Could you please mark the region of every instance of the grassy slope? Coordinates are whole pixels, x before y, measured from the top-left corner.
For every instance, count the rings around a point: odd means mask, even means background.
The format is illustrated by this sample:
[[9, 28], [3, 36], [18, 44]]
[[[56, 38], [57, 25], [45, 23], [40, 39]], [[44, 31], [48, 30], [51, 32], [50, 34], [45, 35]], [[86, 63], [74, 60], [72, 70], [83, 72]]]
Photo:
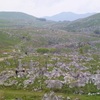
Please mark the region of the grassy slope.
[[13, 33], [9, 30], [1, 30], [0, 33], [0, 51], [2, 51], [6, 49], [13, 49], [11, 48], [21, 42], [21, 39], [15, 35], [13, 35]]
[[[4, 99], [9, 100], [11, 100], [16, 98], [17, 97], [22, 99], [23, 100], [41, 100], [43, 96], [43, 92], [34, 92], [30, 91], [32, 92], [28, 91], [16, 90], [0, 90], [0, 100], [6, 100]], [[2, 97], [3, 97], [3, 98], [2, 99]]]
[[76, 30], [80, 31], [78, 30], [85, 31], [92, 31], [98, 29], [99, 29], [100, 23], [100, 13], [96, 14], [86, 18], [76, 20], [68, 23], [69, 22], [63, 22], [63, 25], [61, 22], [61, 25], [59, 25], [60, 28], [65, 30], [74, 31], [78, 31]]
[[[37, 20], [37, 18], [33, 16], [23, 13], [19, 12], [0, 12], [0, 19], [4, 19], [12, 22], [11, 26], [10, 24], [9, 27], [13, 26], [14, 28], [14, 26], [17, 27], [27, 27], [40, 26], [38, 27], [43, 26], [41, 27], [45, 26], [46, 27], [59, 28], [71, 31], [76, 31], [76, 30], [80, 31], [78, 30], [85, 31], [92, 31], [99, 28], [100, 24], [100, 15], [99, 13], [86, 18], [80, 19], [75, 21], [69, 22], [60, 22], [56, 23], [58, 22], [46, 21], [41, 21]], [[6, 22], [5, 24], [2, 24], [0, 26], [1, 27], [8, 27], [8, 23], [6, 26]], [[2, 22], [1, 20], [0, 23], [3, 23]]]
[[31, 20], [35, 19], [35, 17], [21, 12], [0, 12], [0, 18], [5, 19], [26, 19]]
[[38, 27], [42, 26], [42, 27], [46, 25], [47, 25], [47, 26], [52, 24], [56, 22], [48, 21], [43, 21], [37, 20], [37, 18], [31, 15], [26, 14], [21, 12], [0, 12], [0, 28], [8, 28], [6, 27], [10, 28], [8, 27], [12, 28], [16, 28], [29, 27], [40, 26]]
[[[29, 91], [15, 90], [8, 90], [4, 89], [6, 90], [0, 90], [0, 100], [6, 100], [4, 99], [9, 100], [11, 100], [16, 98], [17, 97], [22, 99], [23, 100], [42, 100], [44, 92], [35, 92]], [[64, 94], [60, 93], [61, 94], [57, 93], [55, 94], [58, 95], [63, 95], [66, 99], [68, 96], [72, 98], [72, 99], [79, 98], [81, 99], [79, 100], [100, 100], [100, 96], [94, 96], [80, 95]]]
[[[59, 45], [60, 44], [64, 45], [64, 49], [65, 47], [68, 51], [67, 45], [65, 45], [66, 41], [68, 43], [75, 42], [80, 43], [78, 42], [89, 41], [99, 41], [99, 37], [100, 38], [98, 35], [82, 33], [72, 33], [64, 31], [58, 30], [34, 28], [28, 28], [24, 29], [2, 29], [0, 33], [0, 50], [2, 51], [6, 49], [8, 49], [16, 45], [21, 49], [21, 48], [25, 47], [29, 48], [30, 47], [35, 48], [42, 47], [46, 47], [48, 46], [49, 48], [53, 46]], [[13, 99], [16, 97], [22, 98], [24, 100], [41, 100], [43, 93], [34, 92], [30, 92], [19, 90], [9, 90], [12, 88], [8, 87], [7, 90], [1, 90], [0, 93], [0, 100], [4, 100], [4, 99], [8, 100]], [[64, 95], [65, 97], [69, 96], [73, 98], [75, 98], [77, 97], [83, 100], [100, 100], [100, 97], [98, 96], [90, 96], [82, 95], [82, 96], [70, 94], [66, 96], [66, 94], [63, 93], [62, 95]], [[34, 57], [32, 54], [32, 57], [27, 58], [26, 56], [23, 60], [23, 63], [28, 62], [32, 59], [34, 58], [34, 62], [39, 62], [41, 63], [41, 67], [44, 66], [44, 58], [40, 57]], [[0, 69], [0, 71], [5, 70], [7, 69], [5, 68], [12, 69], [10, 68], [14, 69], [16, 67], [14, 63], [12, 62], [15, 62], [14, 59], [9, 59], [6, 61], [11, 62], [11, 65]], [[90, 71], [96, 70], [96, 68], [94, 67], [98, 66], [97, 60], [94, 62], [92, 62], [93, 64], [93, 70]], [[100, 50], [100, 43], [98, 43], [97, 46], [98, 46], [98, 50], [96, 51]], [[4, 62], [0, 62], [1, 66], [5, 66]], [[16, 65], [18, 65], [17, 59], [16, 61]], [[70, 49], [76, 49], [76, 48], [71, 47], [73, 48]], [[25, 37], [23, 40], [22, 37]], [[66, 59], [61, 59], [64, 60], [66, 61]], [[0, 88], [4, 88], [6, 87], [2, 87]], [[89, 86], [89, 90], [91, 89]], [[23, 43], [20, 42], [23, 41]], [[89, 64], [85, 65], [88, 66], [88, 65]], [[35, 84], [36, 86], [38, 85], [36, 84]], [[32, 86], [28, 87], [31, 88], [31, 87]], [[22, 93], [22, 94], [20, 93], [21, 91]], [[51, 62], [54, 63], [56, 62]], [[25, 43], [24, 41], [25, 39]], [[77, 47], [77, 51], [78, 49]], [[29, 67], [28, 65], [27, 67]], [[50, 68], [49, 70], [51, 70]], [[14, 86], [13, 88], [15, 88]], [[68, 91], [67, 89], [66, 91]], [[62, 51], [62, 48], [61, 49]], [[5, 98], [2, 98], [3, 97]]]
[[[64, 40], [64, 37], [66, 41], [69, 42], [73, 40], [78, 41], [82, 41], [87, 40], [92, 41], [99, 40], [99, 38], [97, 37], [92, 36], [90, 34], [86, 35], [87, 34], [83, 34], [75, 33], [77, 34], [72, 33], [68, 34], [70, 33], [63, 33], [59, 32], [61, 31], [57, 32], [58, 31], [54, 32], [53, 30], [53, 32], [49, 30], [49, 34], [47, 29], [46, 31], [45, 29], [45, 31], [41, 29], [41, 32], [40, 29], [36, 28], [35, 30], [29, 29], [31, 30], [27, 29], [20, 29], [6, 30], [4, 31], [3, 29], [3, 33], [7, 34], [7, 36], [3, 34], [1, 36], [5, 39], [1, 40], [3, 41], [5, 45], [6, 43], [5, 37], [6, 38], [8, 38], [8, 45], [14, 45], [18, 44], [16, 43], [20, 44], [19, 41], [17, 41], [19, 38], [20, 36], [20, 38], [24, 36], [26, 36], [28, 40], [26, 42], [24, 45], [25, 46], [30, 47], [30, 42], [32, 45], [33, 41], [30, 40], [34, 40], [35, 37], [35, 43], [33, 45], [33, 46], [38, 47], [37, 44], [41, 45], [40, 46], [46, 45], [46, 42], [45, 44], [44, 42], [44, 40], [48, 39], [47, 37], [53, 38], [55, 37], [54, 41], [55, 40], [59, 38], [60, 38], [59, 41], [60, 39], [59, 43], [64, 42], [63, 38]], [[6, 88], [6, 90], [1, 90], [0, 92], [1, 100], [5, 100], [4, 99], [9, 100], [14, 99], [16, 97], [22, 98], [24, 100], [41, 100], [43, 96], [43, 91], [42, 93], [40, 92], [33, 92], [28, 90], [31, 90], [33, 86], [36, 87], [38, 86], [36, 85], [39, 85], [37, 81], [36, 83], [31, 86], [27, 87], [30, 88], [25, 91], [21, 90], [24, 88], [23, 87], [19, 88], [20, 90], [9, 90], [12, 89], [16, 89], [16, 86], [8, 87], [2, 87], [1, 85], [1, 88]], [[78, 96], [80, 95], [67, 94], [68, 90], [70, 93], [71, 89], [65, 88], [64, 87], [63, 93], [60, 94], [64, 96], [64, 97], [71, 96], [69, 97], [76, 99], [74, 98], [79, 98], [83, 100], [99, 100], [100, 98], [99, 96], [90, 96], [84, 95]], [[30, 57], [28, 56], [24, 58], [23, 59], [23, 63], [28, 62], [32, 59], [35, 61], [33, 62], [40, 62], [41, 64], [42, 65], [38, 67], [42, 67], [45, 66], [44, 59], [45, 58], [40, 56], [42, 55], [37, 56], [31, 55]], [[6, 68], [10, 69], [10, 70], [15, 68], [18, 64], [17, 58], [16, 61], [13, 60], [15, 59], [9, 59], [6, 61], [11, 62], [11, 65], [0, 69], [0, 71], [5, 70], [6, 70]], [[78, 90], [82, 90], [87, 91], [87, 89], [88, 87], [88, 91], [90, 91], [92, 87], [91, 86], [87, 86], [86, 88], [82, 89], [84, 88], [78, 88]], [[91, 72], [97, 68], [94, 67], [98, 66], [97, 60], [94, 62], [92, 62], [94, 66], [93, 65], [93, 70], [91, 70]], [[17, 42], [18, 43], [14, 42], [12, 43], [14, 44], [10, 44], [9, 43], [9, 42], [11, 43], [11, 38], [14, 39], [15, 39], [14, 36], [18, 38], [16, 40]], [[69, 63], [66, 57], [64, 59], [60, 58], [62, 62], [63, 60], [65, 63]], [[1, 66], [5, 66], [4, 62], [0, 62]], [[7, 37], [10, 35], [7, 33], [10, 33], [12, 37]], [[55, 63], [54, 61], [52, 62], [47, 62], [50, 63]], [[17, 62], [16, 65], [12, 62], [16, 62]], [[20, 81], [19, 82], [23, 79], [22, 78], [18, 80]], [[73, 39], [71, 40], [67, 41], [69, 40], [66, 39]], [[96, 89], [93, 89], [93, 93], [95, 90]], [[37, 39], [38, 41], [37, 43], [36, 41]], [[52, 57], [51, 55], [49, 59]], [[91, 37], [88, 37], [86, 36], [90, 36]], [[3, 97], [5, 98], [2, 99], [2, 97]], [[47, 41], [46, 41], [47, 43], [49, 42]], [[45, 89], [44, 89], [45, 91], [47, 90]], [[60, 35], [62, 34], [62, 36]], [[40, 44], [38, 43], [41, 43], [41, 44]], [[42, 43], [44, 43], [43, 45]], [[22, 44], [21, 46], [23, 46]], [[91, 63], [90, 61], [89, 63]], [[88, 66], [87, 64], [86, 66]], [[29, 67], [28, 65], [27, 67]], [[49, 70], [51, 70], [50, 68]], [[55, 91], [57, 91], [56, 89]], [[58, 92], [57, 94], [59, 94]]]
[[[67, 48], [70, 43], [74, 43], [87, 42], [92, 42], [99, 41], [100, 36], [98, 35], [92, 34], [80, 33], [82, 34], [78, 33], [66, 32], [64, 30], [64, 32], [60, 30], [55, 30], [44, 28], [25, 28], [27, 29], [23, 28], [25, 29], [2, 29], [0, 32], [0, 48], [3, 49], [7, 49], [9, 47], [13, 46], [18, 45], [19, 49], [25, 49], [23, 50], [30, 48], [35, 48], [33, 49], [40, 47], [46, 47], [51, 48], [51, 47], [55, 48], [56, 47], [60, 48], [61, 45], [61, 48], [66, 48], [67, 50], [71, 48]], [[94, 43], [92, 47], [94, 46], [98, 48], [97, 50], [99, 51], [100, 47], [100, 45], [99, 47], [100, 42], [96, 43]], [[78, 48], [73, 48], [72, 46], [73, 50], [76, 49], [78, 50]]]

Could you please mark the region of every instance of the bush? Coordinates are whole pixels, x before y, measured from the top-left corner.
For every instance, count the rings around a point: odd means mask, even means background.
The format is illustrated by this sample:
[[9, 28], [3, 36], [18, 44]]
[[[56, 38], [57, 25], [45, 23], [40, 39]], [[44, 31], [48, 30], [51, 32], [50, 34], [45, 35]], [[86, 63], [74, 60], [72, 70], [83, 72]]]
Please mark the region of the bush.
[[100, 30], [95, 30], [94, 33], [96, 34], [100, 34]]
[[38, 48], [36, 51], [39, 53], [48, 53], [49, 51], [49, 49], [47, 48]]
[[53, 48], [49, 49], [50, 53], [54, 53], [57, 52], [56, 48]]
[[89, 48], [90, 50], [90, 45], [86, 44], [87, 45], [83, 45], [85, 46], [83, 47], [85, 52], [88, 52]]
[[57, 52], [57, 49], [55, 48], [49, 48], [51, 49], [45, 48], [38, 48], [36, 51], [39, 53], [49, 53], [47, 52], [53, 53]]
[[84, 47], [80, 47], [79, 49], [79, 53], [82, 54], [84, 53], [83, 48]]

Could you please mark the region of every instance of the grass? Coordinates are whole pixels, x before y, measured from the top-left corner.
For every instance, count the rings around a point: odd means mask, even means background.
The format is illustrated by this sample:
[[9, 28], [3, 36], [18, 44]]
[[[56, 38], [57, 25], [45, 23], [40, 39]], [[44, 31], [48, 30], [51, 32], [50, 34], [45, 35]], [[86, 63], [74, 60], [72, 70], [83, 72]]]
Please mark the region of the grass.
[[[0, 72], [10, 70], [14, 70], [18, 65], [18, 59], [22, 59], [22, 64], [27, 63], [28, 65], [23, 67], [28, 68], [30, 68], [29, 63], [30, 65], [30, 60], [33, 60], [33, 63], [37, 62], [37, 63], [34, 67], [42, 68], [47, 66], [47, 64], [52, 64], [53, 67], [50, 67], [46, 70], [51, 71], [55, 68], [59, 68], [60, 66], [55, 65], [59, 62], [66, 64], [66, 65], [74, 61], [70, 56], [65, 57], [64, 55], [66, 54], [68, 55], [76, 51], [78, 52], [78, 47], [71, 46], [69, 44], [74, 42], [78, 44], [78, 43], [83, 42], [83, 43], [97, 41], [99, 40], [98, 36], [84, 33], [82, 34], [78, 33], [74, 33], [66, 32], [62, 33], [61, 31], [57, 31], [57, 32], [50, 30], [47, 29], [47, 30], [37, 28], [33, 29], [29, 28], [31, 29], [26, 28], [28, 29], [2, 29], [0, 32], [0, 51], [2, 51], [0, 55], [0, 57], [4, 57], [9, 55], [3, 55], [2, 52], [8, 52], [13, 53], [13, 49], [15, 49], [16, 53], [13, 55], [18, 55], [10, 59], [7, 59], [1, 62], [0, 63], [1, 69], [0, 67]], [[100, 100], [100, 96], [96, 95], [97, 96], [91, 96], [85, 95], [89, 92], [98, 92], [95, 85], [90, 84], [86, 85], [83, 89], [83, 87], [77, 88], [78, 87], [72, 88], [68, 88], [66, 85], [62, 88], [64, 89], [50, 89], [46, 88], [46, 84], [43, 84], [42, 85], [42, 87], [40, 85], [39, 80], [41, 80], [41, 83], [44, 83], [45, 80], [49, 80], [48, 79], [46, 76], [43, 80], [42, 74], [41, 77], [37, 78], [32, 85], [27, 85], [26, 89], [25, 87], [24, 89], [23, 81], [29, 78], [23, 77], [25, 78], [14, 78], [14, 76], [9, 78], [6, 82], [9, 82], [13, 80], [15, 80], [19, 83], [17, 85], [9, 86], [8, 87], [4, 86], [0, 86], [0, 100], [11, 100], [16, 98], [17, 97], [22, 99], [23, 100], [42, 100], [43, 96], [44, 93], [52, 90], [56, 92], [57, 95], [62, 95], [66, 98], [68, 96], [72, 97], [71, 98], [71, 99], [80, 98], [80, 100]], [[57, 53], [61, 54], [59, 55], [54, 55], [49, 53], [49, 56], [47, 57], [42, 54], [37, 54], [35, 53], [31, 55], [29, 54], [22, 58], [20, 56], [24, 54], [25, 55], [24, 51], [25, 52], [32, 48], [34, 49], [34, 53], [37, 48], [45, 47], [49, 48], [49, 49], [53, 47], [55, 48], [57, 45]], [[93, 54], [92, 57], [93, 57], [95, 61], [91, 60], [92, 61], [81, 61], [76, 63], [81, 63], [79, 64], [86, 63], [83, 65], [89, 68], [91, 65], [92, 69], [84, 70], [83, 72], [90, 71], [93, 75], [95, 72], [95, 71], [99, 69], [97, 66], [100, 66], [99, 59], [99, 55], [97, 55]], [[82, 90], [86, 94], [82, 95], [74, 95], [73, 93], [76, 91], [80, 92], [79, 91]], [[51, 79], [58, 79], [62, 81], [64, 80], [64, 76], [60, 76], [61, 77], [54, 77]], [[41, 91], [42, 89], [42, 92], [37, 92], [32, 91], [36, 88], [41, 88], [43, 88], [38, 91]], [[100, 47], [99, 43], [94, 43], [93, 46], [97, 47], [99, 49]], [[58, 60], [52, 60], [53, 57], [56, 57], [60, 59]], [[18, 49], [22, 51], [21, 52], [20, 54], [17, 54]], [[5, 61], [10, 62], [10, 65], [5, 64]], [[73, 68], [73, 71], [78, 71], [78, 69], [75, 69]], [[68, 71], [61, 69], [63, 71], [67, 73]], [[75, 66], [71, 66], [69, 67], [74, 67]], [[84, 54], [82, 55], [85, 55], [85, 51]], [[62, 47], [63, 45], [63, 49]]]
[[41, 100], [43, 96], [43, 92], [36, 92], [30, 91], [16, 90], [12, 90], [2, 89], [4, 90], [0, 90], [0, 100], [11, 100], [16, 98], [17, 97], [22, 99], [23, 100]]
[[[99, 100], [100, 98], [99, 94], [98, 96], [94, 96], [82, 95], [72, 95], [70, 94], [67, 96], [71, 97], [72, 100], [76, 99], [74, 98], [79, 98], [81, 100]], [[65, 98], [65, 100], [66, 100], [66, 99]]]
[[8, 30], [1, 30], [0, 33], [0, 49], [1, 47], [0, 51], [8, 51], [6, 50], [11, 51], [12, 47], [19, 43], [20, 43], [21, 39], [20, 38], [13, 35], [12, 32], [11, 32]]
[[8, 54], [0, 54], [0, 58], [3, 57], [8, 57], [10, 55]]
[[[13, 100], [17, 97], [22, 99], [23, 100], [42, 100], [44, 93], [45, 92], [37, 92], [31, 91], [17, 90], [11, 90], [4, 89], [0, 90], [0, 100]], [[72, 98], [70, 99], [73, 100], [76, 98], [79, 98], [81, 100], [100, 100], [100, 96], [98, 95], [91, 95], [93, 96], [85, 95], [81, 95], [73, 94], [59, 93], [55, 93], [55, 95], [62, 95], [65, 99], [63, 100], [66, 100], [67, 96], [68, 97]]]
[[[4, 49], [10, 49], [14, 48], [14, 46], [19, 48], [20, 50], [25, 52], [26, 51], [31, 50], [28, 48], [32, 48], [33, 50], [31, 51], [35, 51], [37, 48], [41, 48], [45, 47], [49, 48], [53, 47], [54, 49], [55, 47], [57, 48], [57, 52], [67, 53], [72, 51], [72, 52], [78, 49], [77, 47], [73, 47], [76, 45], [73, 43], [77, 43], [77, 44], [81, 42], [86, 43], [95, 41], [99, 41], [99, 37], [96, 35], [83, 33], [65, 32], [64, 32], [60, 30], [55, 30], [43, 28], [33, 28], [35, 29], [29, 28], [25, 28], [23, 29], [1, 29], [0, 34], [0, 49], [1, 47], [0, 51], [4, 51]], [[99, 43], [95, 43], [92, 45], [89, 46], [95, 47], [97, 48], [97, 52], [100, 48]], [[69, 44], [72, 43], [72, 45]]]

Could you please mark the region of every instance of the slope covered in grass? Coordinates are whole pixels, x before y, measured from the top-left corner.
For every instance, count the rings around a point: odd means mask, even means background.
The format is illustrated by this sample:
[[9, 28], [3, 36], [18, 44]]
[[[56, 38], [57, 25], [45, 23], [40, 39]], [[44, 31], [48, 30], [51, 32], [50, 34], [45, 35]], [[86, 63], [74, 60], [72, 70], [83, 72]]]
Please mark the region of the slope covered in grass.
[[36, 26], [41, 27], [51, 25], [56, 22], [50, 21], [46, 21], [46, 20], [42, 18], [38, 18], [28, 14], [20, 12], [0, 12], [0, 28], [10, 28], [8, 27], [12, 28], [16, 28], [31, 27], [38, 27]]
[[97, 29], [100, 29], [100, 13], [93, 15], [89, 17], [84, 18], [73, 21], [68, 23], [69, 22], [64, 22], [58, 25], [57, 23], [55, 26], [59, 25], [58, 26], [59, 28], [69, 31], [77, 31], [88, 32], [86, 31], [91, 32], [92, 32]]
[[0, 30], [0, 51], [2, 51], [2, 50], [11, 48], [17, 44], [21, 42], [21, 39], [17, 36], [13, 34], [10, 30], [6, 30], [2, 29], [4, 30]]
[[26, 14], [21, 12], [0, 12], [0, 18], [3, 19], [16, 19], [14, 20], [19, 19], [26, 19], [31, 20], [35, 19], [35, 17], [31, 15]]

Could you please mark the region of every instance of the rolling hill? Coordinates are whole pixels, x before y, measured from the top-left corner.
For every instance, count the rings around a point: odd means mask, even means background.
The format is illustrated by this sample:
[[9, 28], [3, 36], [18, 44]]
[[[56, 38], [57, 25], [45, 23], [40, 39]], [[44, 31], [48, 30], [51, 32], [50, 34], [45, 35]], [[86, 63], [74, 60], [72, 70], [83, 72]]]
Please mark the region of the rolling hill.
[[[26, 16], [23, 20], [22, 17], [16, 17], [13, 12], [13, 14], [10, 14], [15, 16], [10, 20], [7, 19], [5, 15], [5, 19], [0, 19], [0, 24], [1, 34], [0, 32], [1, 38], [0, 37], [1, 42], [0, 47], [5, 49], [7, 47], [8, 49], [8, 46], [13, 46], [13, 48], [17, 45], [19, 49], [26, 51], [24, 50], [29, 51], [34, 48], [34, 49], [40, 47], [45, 47], [52, 48], [50, 47], [57, 48], [57, 49], [61, 47], [60, 51], [62, 48], [66, 50], [65, 46], [67, 46], [68, 47], [67, 50], [70, 50], [69, 46], [68, 46], [71, 42], [72, 44], [70, 45], [76, 45], [74, 43], [78, 44], [81, 40], [81, 42], [86, 41], [98, 41], [98, 38], [95, 36], [95, 38], [91, 36], [91, 35], [95, 35], [94, 34], [87, 35], [89, 34], [84, 34], [85, 32], [87, 33], [87, 31], [92, 32], [97, 29], [99, 28], [100, 24], [100, 14], [96, 14], [86, 18], [76, 20], [76, 21], [69, 22], [63, 21], [65, 22], [58, 22], [46, 21], [42, 21], [39, 19], [35, 18], [32, 20], [28, 20], [32, 18], [27, 19]], [[79, 33], [81, 30], [82, 34]], [[22, 15], [24, 14], [22, 13], [21, 13]], [[8, 43], [6, 42], [9, 41]], [[2, 16], [4, 16], [3, 14]], [[89, 37], [91, 38], [88, 38]]]
[[43, 26], [54, 23], [55, 22], [45, 20], [44, 18], [38, 18], [31, 15], [25, 14], [27, 13], [17, 12], [0, 12], [0, 28], [4, 28], [2, 27], [7, 28], [8, 27], [9, 28], [13, 27], [11, 28], [16, 28], [31, 27], [37, 27], [40, 26], [38, 27]]
[[31, 15], [26, 14], [21, 12], [0, 12], [0, 19], [12, 19], [16, 20], [20, 19], [33, 20], [37, 18]]
[[67, 21], [63, 22], [59, 22], [59, 24], [56, 24], [52, 27], [59, 28], [69, 31], [77, 31], [88, 32], [86, 31], [91, 32], [93, 32], [95, 30], [100, 29], [100, 13], [84, 18], [80, 19], [70, 22], [65, 22]]
[[[76, 100], [100, 100], [100, 35], [92, 33], [93, 30], [100, 27], [100, 14], [93, 15], [93, 16], [78, 20], [70, 22], [65, 21], [63, 22], [58, 22], [46, 21], [45, 19], [32, 17], [22, 13], [9, 13], [11, 14], [5, 13], [8, 15], [2, 15], [0, 19], [0, 100], [48, 100]], [[16, 16], [19, 14], [21, 16]]]

